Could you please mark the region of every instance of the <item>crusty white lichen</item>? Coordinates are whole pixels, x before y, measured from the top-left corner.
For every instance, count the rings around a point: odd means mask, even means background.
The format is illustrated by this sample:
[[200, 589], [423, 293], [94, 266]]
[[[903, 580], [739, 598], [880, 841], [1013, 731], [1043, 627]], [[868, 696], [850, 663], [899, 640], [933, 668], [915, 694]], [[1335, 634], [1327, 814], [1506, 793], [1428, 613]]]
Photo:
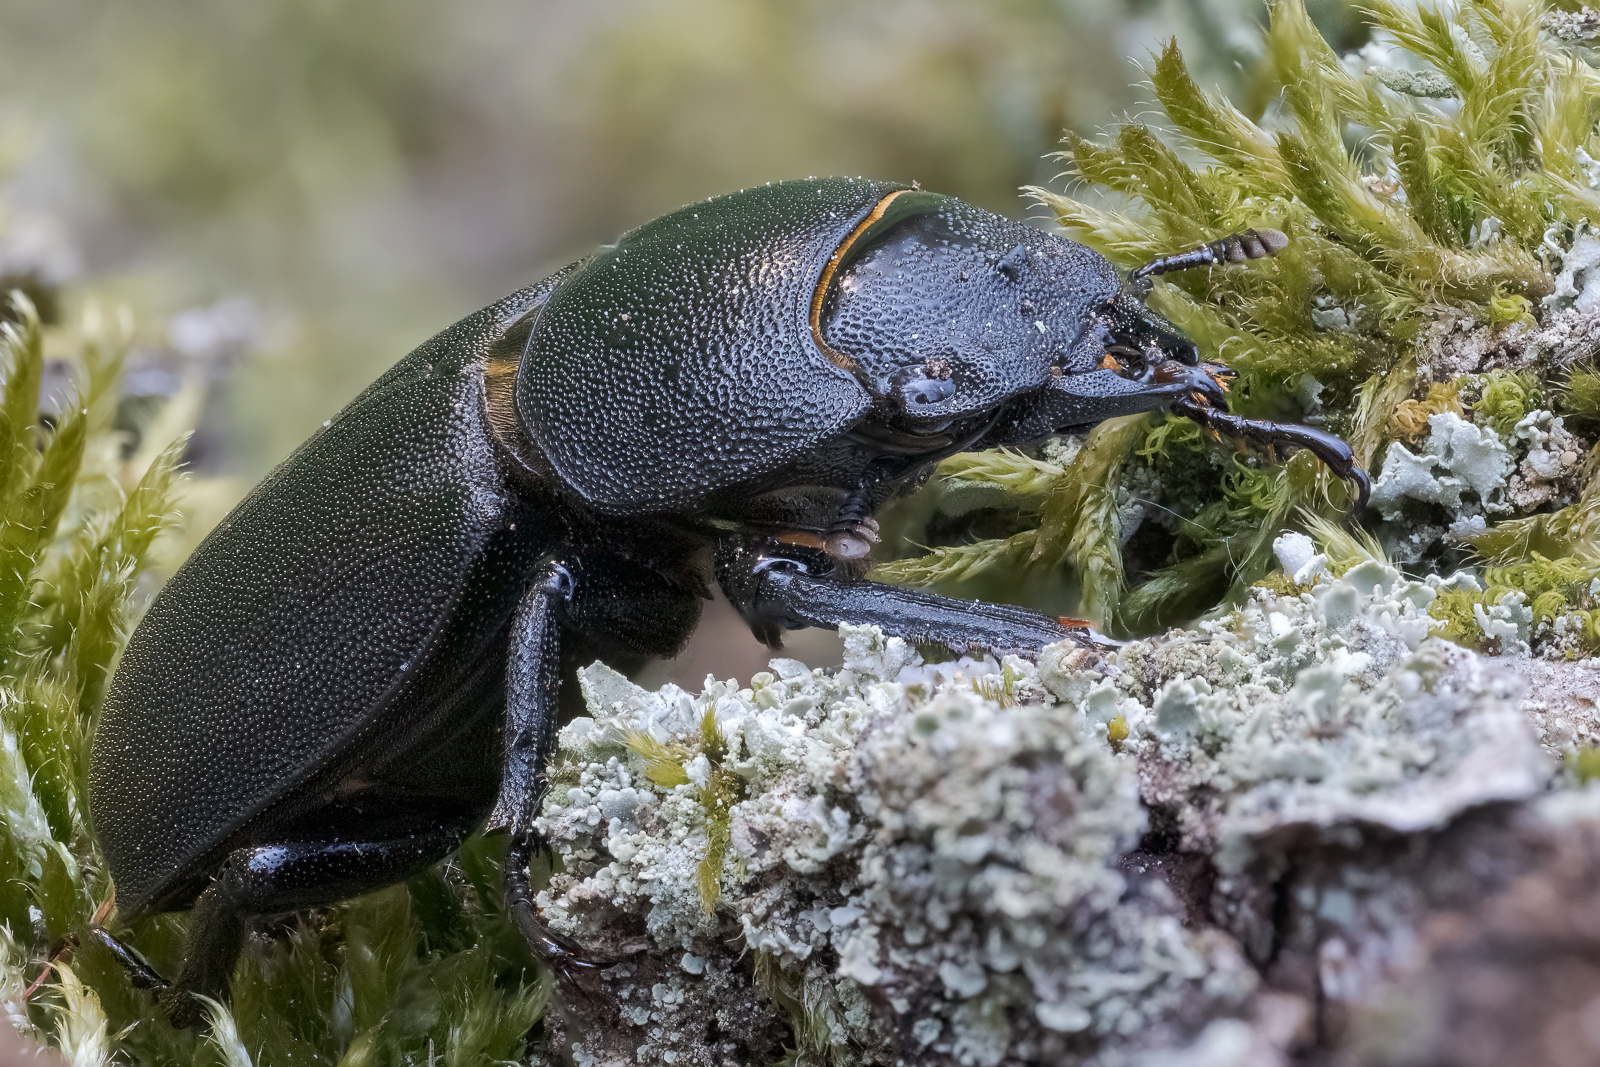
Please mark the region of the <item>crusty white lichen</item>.
[[1506, 501], [1516, 512], [1523, 513], [1565, 507], [1577, 501], [1582, 489], [1585, 452], [1584, 444], [1565, 427], [1564, 419], [1546, 410], [1533, 410], [1517, 422], [1510, 436], [1522, 457], [1509, 479], [1505, 495]]
[[1211, 855], [1224, 875], [1247, 864], [1257, 841], [1290, 826], [1329, 827], [1347, 823], [1375, 824], [1406, 833], [1438, 826], [1466, 807], [1537, 792], [1549, 778], [1550, 766], [1518, 705], [1519, 679], [1472, 653], [1429, 636], [1428, 609], [1440, 580], [1407, 581], [1392, 567], [1367, 562], [1295, 596], [1257, 589], [1245, 606], [1178, 638], [1136, 642], [1123, 648], [1113, 662], [1072, 672], [1061, 669], [1062, 645], [1045, 651], [1040, 671], [1058, 698], [1079, 703], [1095, 718], [1114, 716], [1127, 724], [1123, 750], [1138, 758], [1145, 802], [1171, 813], [1185, 849]]
[[1454, 518], [1447, 531], [1457, 539], [1485, 530], [1485, 515], [1510, 511], [1505, 498], [1507, 481], [1515, 464], [1505, 444], [1491, 428], [1478, 426], [1453, 412], [1442, 412], [1429, 417], [1430, 434], [1417, 453], [1398, 442], [1391, 442], [1372, 490], [1372, 504], [1389, 522], [1401, 519], [1405, 500], [1440, 506]]
[[582, 672], [590, 714], [565, 727], [541, 826], [561, 863], [538, 900], [553, 928], [598, 952], [624, 959], [571, 1004], [565, 1032], [579, 1064], [773, 1062], [787, 1049], [804, 1063], [1129, 1063], [1136, 1055], [1224, 1041], [1229, 1018], [1263, 1041], [1258, 990], [1282, 909], [1261, 882], [1291, 838], [1335, 839], [1372, 826], [1396, 836], [1433, 834], [1471, 810], [1540, 793], [1554, 768], [1521, 706], [1521, 680], [1481, 656], [1427, 635], [1439, 580], [1413, 581], [1374, 561], [1332, 578], [1306, 560], [1307, 583], [1292, 595], [1257, 588], [1246, 604], [1191, 631], [1130, 643], [1107, 655], [1067, 643], [1046, 648], [1036, 665], [1017, 658], [925, 664], [915, 650], [870, 628], [845, 628], [845, 666], [821, 671], [781, 658], [747, 687], [711, 680], [698, 696], [671, 686], [647, 692], [599, 664]]
[[[1237, 1002], [1254, 984], [1227, 940], [1185, 931], [1174, 898], [1158, 883], [1136, 885], [1117, 866], [1146, 829], [1133, 760], [1117, 754], [1079, 706], [1051, 700], [1032, 665], [1020, 660], [924, 666], [913, 649], [872, 629], [846, 629], [846, 666], [834, 674], [780, 659], [746, 689], [715, 682], [695, 698], [671, 686], [650, 694], [598, 665], [583, 675], [593, 717], [576, 720], [562, 734], [562, 759], [542, 824], [566, 867], [539, 899], [552, 926], [582, 942], [677, 956], [678, 974], [632, 991], [622, 975], [610, 985], [645, 1038], [636, 1055], [706, 1063], [703, 1035], [679, 1018], [698, 1015], [709, 977], [739, 969], [742, 952], [754, 952], [776, 993], [800, 1017], [772, 1020], [813, 1043], [806, 1051], [848, 1058], [852, 1049], [907, 1046], [959, 1062], [996, 1064], [1017, 1057], [1058, 1056], [1105, 1038], [1161, 1030], [1186, 1002]], [[729, 845], [719, 869], [717, 905], [709, 910], [699, 873], [722, 818]], [[667, 788], [652, 784], [646, 753], [673, 750], [683, 762], [682, 782]], [[714, 765], [705, 755], [703, 723], [712, 713], [727, 751]], [[715, 806], [714, 776], [729, 776], [735, 799], [724, 816]], [[594, 1041], [578, 1038], [578, 1060], [584, 1062]]]
[[1520, 417], [1504, 436], [1488, 425], [1471, 422], [1451, 410], [1428, 417], [1429, 435], [1414, 450], [1398, 441], [1390, 443], [1372, 490], [1372, 504], [1389, 525], [1385, 541], [1399, 558], [1415, 561], [1444, 537], [1456, 543], [1483, 534], [1494, 517], [1565, 507], [1576, 502], [1583, 488], [1586, 444], [1567, 429], [1561, 416], [1537, 408]]

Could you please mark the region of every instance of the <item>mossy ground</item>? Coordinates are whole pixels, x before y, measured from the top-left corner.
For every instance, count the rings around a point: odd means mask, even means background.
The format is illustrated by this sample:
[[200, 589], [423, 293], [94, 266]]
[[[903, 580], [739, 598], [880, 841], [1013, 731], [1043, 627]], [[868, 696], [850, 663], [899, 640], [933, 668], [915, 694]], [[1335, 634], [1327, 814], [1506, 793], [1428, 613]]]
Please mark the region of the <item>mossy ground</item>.
[[[1125, 267], [1250, 227], [1280, 228], [1291, 242], [1276, 260], [1165, 275], [1150, 303], [1240, 374], [1230, 400], [1248, 417], [1312, 422], [1347, 438], [1376, 477], [1390, 443], [1410, 445], [1427, 435], [1429, 415], [1453, 411], [1507, 439], [1531, 412], [1557, 416], [1587, 445], [1600, 427], [1600, 387], [1591, 344], [1562, 345], [1545, 335], [1591, 313], [1564, 269], [1600, 205], [1596, 168], [1600, 78], [1587, 40], [1558, 36], [1558, 14], [1534, 3], [1478, 0], [1449, 13], [1383, 2], [1365, 5], [1374, 43], [1356, 56], [1337, 55], [1316, 30], [1299, 0], [1274, 4], [1257, 79], [1264, 107], [1251, 116], [1197, 86], [1175, 44], [1153, 57], [1148, 72], [1160, 114], [1153, 124], [1131, 123], [1098, 142], [1069, 134], [1062, 157], [1076, 181], [1072, 195], [1033, 190], [1068, 232]], [[983, 527], [948, 516], [930, 525], [943, 542], [931, 554], [882, 565], [884, 577], [967, 587], [1034, 581], [1043, 570], [1071, 576], [1070, 591], [1056, 607], [1125, 634], [1151, 633], [1238, 597], [1277, 568], [1271, 542], [1284, 530], [1312, 530], [1342, 521], [1348, 494], [1308, 453], [1279, 457], [1250, 453], [1173, 415], [1103, 423], [1067, 462], [1007, 452], [953, 458], [940, 471], [947, 497], [995, 486], [1017, 491], [1009, 516], [987, 511]], [[1521, 590], [1543, 626], [1561, 620], [1582, 653], [1600, 649], [1589, 583], [1600, 576], [1599, 501], [1585, 470], [1578, 501], [1513, 508], [1481, 536], [1433, 544], [1403, 560], [1415, 572], [1491, 564], [1486, 589], [1441, 599], [1440, 632], [1470, 643], [1484, 642], [1470, 607]], [[1356, 518], [1396, 549], [1409, 529], [1448, 518], [1419, 505], [1386, 525], [1374, 511]]]

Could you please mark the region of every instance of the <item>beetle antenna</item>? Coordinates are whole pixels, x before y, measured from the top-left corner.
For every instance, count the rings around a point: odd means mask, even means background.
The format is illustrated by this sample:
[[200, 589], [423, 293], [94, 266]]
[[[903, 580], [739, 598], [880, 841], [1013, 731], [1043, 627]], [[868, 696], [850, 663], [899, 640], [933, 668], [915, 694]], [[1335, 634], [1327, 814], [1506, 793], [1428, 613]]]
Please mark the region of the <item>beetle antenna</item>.
[[1242, 231], [1179, 253], [1157, 257], [1134, 271], [1131, 276], [1132, 282], [1148, 284], [1148, 279], [1156, 275], [1220, 263], [1235, 263], [1275, 256], [1289, 244], [1288, 236], [1276, 229], [1262, 228]]

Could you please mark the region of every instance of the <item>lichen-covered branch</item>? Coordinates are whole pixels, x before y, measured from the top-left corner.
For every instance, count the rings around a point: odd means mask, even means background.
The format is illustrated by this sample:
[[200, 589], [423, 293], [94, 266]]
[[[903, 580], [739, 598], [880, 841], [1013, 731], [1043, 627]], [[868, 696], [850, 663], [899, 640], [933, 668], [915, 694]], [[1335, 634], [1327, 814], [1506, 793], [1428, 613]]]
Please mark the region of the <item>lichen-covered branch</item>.
[[[1489, 907], [1516, 876], [1542, 877], [1549, 848], [1592, 855], [1600, 793], [1547, 793], [1562, 782], [1553, 754], [1597, 734], [1588, 665], [1545, 668], [1537, 706], [1518, 670], [1431, 636], [1430, 606], [1451, 582], [1407, 580], [1348, 535], [1330, 545], [1347, 566], [1342, 577], [1289, 534], [1278, 553], [1299, 565], [1294, 590], [1255, 590], [1240, 608], [1186, 633], [1133, 642], [1105, 657], [1065, 643], [1038, 660], [923, 662], [913, 649], [870, 628], [845, 628], [846, 662], [836, 673], [781, 659], [747, 685], [709, 680], [704, 692], [641, 689], [600, 664], [582, 673], [589, 714], [566, 727], [542, 826], [561, 861], [539, 901], [555, 929], [621, 962], [588, 980], [550, 1032], [581, 1064], [740, 1063], [1118, 1064], [1184, 1062], [1227, 1035], [1258, 1051], [1250, 1063], [1285, 1063], [1291, 1053], [1355, 1051], [1399, 1058], [1415, 1037], [1404, 1030], [1375, 1052], [1367, 1042], [1394, 1017], [1393, 986], [1422, 979], [1446, 992], [1442, 1001], [1406, 1005], [1407, 1023], [1449, 1047], [1439, 1014], [1458, 993], [1449, 974], [1389, 946], [1421, 943], [1450, 909]], [[1485, 959], [1510, 982], [1569, 951], [1498, 946]], [[715, 861], [718, 905], [705, 908], [705, 864]], [[1471, 856], [1499, 849], [1501, 870], [1488, 875]], [[667, 774], [653, 753], [675, 753]]]

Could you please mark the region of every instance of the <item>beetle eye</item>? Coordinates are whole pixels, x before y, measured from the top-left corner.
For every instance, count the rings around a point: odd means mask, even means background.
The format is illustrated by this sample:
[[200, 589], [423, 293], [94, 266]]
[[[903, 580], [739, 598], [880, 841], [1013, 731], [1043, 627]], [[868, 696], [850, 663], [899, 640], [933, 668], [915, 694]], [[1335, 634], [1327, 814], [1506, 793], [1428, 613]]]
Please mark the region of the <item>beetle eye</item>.
[[953, 382], [946, 380], [926, 380], [910, 383], [901, 391], [908, 404], [923, 405], [938, 403], [954, 395], [956, 390]]
[[914, 366], [901, 369], [891, 376], [891, 392], [900, 396], [907, 408], [912, 408], [940, 403], [956, 394], [956, 384], [946, 368], [944, 374], [930, 374], [926, 366]]

